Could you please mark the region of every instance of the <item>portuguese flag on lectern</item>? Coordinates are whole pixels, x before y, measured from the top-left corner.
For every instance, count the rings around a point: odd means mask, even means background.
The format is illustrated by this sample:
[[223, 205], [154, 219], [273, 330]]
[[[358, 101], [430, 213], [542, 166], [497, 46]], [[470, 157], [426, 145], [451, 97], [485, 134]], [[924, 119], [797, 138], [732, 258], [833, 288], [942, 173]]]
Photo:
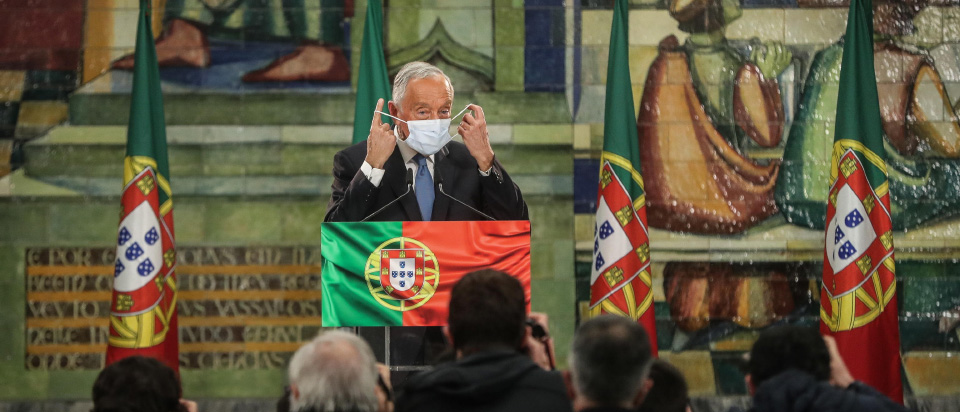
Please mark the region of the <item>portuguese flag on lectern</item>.
[[178, 371], [177, 289], [175, 273], [176, 259], [174, 247], [173, 205], [171, 188], [169, 181], [166, 138], [159, 72], [149, 16], [150, 0], [141, 0], [137, 36], [130, 114], [123, 177], [122, 205], [117, 240], [114, 286], [110, 309], [110, 323], [106, 363], [110, 364], [125, 357], [139, 355], [156, 358]]
[[824, 260], [823, 285], [821, 295], [821, 332], [835, 337], [840, 353], [854, 377], [879, 390], [898, 402], [903, 403], [893, 240], [890, 210], [890, 198], [884, 154], [883, 135], [873, 56], [872, 4], [870, 0], [851, 0], [840, 77], [836, 132], [830, 171], [833, 183], [829, 189]]
[[591, 281], [590, 315], [609, 313], [630, 317], [642, 325], [650, 335], [652, 351], [657, 354], [657, 346], [650, 265], [650, 253], [643, 181], [640, 173], [639, 142], [629, 68], [629, 60], [627, 43], [628, 9], [626, 0], [616, 0], [612, 25], [606, 89], [603, 150], [601, 158]]
[[367, 222], [323, 223], [321, 233], [322, 277], [322, 324], [326, 327], [355, 326], [441, 326], [446, 324], [450, 290], [463, 275], [475, 270], [488, 268], [502, 271], [519, 279], [525, 290], [529, 310], [530, 262], [530, 225], [528, 221], [485, 221], [481, 222]]

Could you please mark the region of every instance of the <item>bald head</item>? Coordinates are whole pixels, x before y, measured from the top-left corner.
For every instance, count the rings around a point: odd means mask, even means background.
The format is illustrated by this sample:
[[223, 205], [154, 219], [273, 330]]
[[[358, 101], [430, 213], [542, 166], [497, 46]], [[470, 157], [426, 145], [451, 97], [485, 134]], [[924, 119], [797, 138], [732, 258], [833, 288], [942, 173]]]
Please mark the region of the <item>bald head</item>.
[[291, 404], [294, 411], [310, 408], [316, 412], [355, 411], [376, 411], [378, 407], [378, 399], [376, 395], [377, 371], [374, 355], [366, 342], [354, 335], [339, 331], [328, 331], [301, 347], [294, 355], [290, 363], [289, 376], [292, 392]]

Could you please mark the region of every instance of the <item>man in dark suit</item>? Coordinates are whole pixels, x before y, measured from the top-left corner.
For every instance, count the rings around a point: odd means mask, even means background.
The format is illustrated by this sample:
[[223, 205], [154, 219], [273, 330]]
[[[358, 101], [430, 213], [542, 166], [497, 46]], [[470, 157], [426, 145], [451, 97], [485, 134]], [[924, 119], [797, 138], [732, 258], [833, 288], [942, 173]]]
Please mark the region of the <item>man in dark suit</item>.
[[329, 222], [342, 221], [361, 221], [407, 192], [407, 169], [413, 174], [413, 192], [370, 218], [377, 221], [466, 220], [484, 220], [478, 211], [498, 220], [528, 220], [528, 211], [519, 189], [496, 159], [489, 142], [485, 118], [481, 107], [473, 104], [466, 107], [474, 113], [465, 114], [457, 129], [464, 143], [450, 141], [446, 129], [452, 114], [454, 91], [449, 79], [439, 68], [424, 62], [413, 62], [404, 66], [396, 76], [393, 91], [394, 100], [388, 104], [391, 117], [398, 120], [394, 129], [381, 121], [382, 99], [378, 101], [368, 139], [338, 152], [334, 159], [334, 175], [333, 192], [324, 220]]

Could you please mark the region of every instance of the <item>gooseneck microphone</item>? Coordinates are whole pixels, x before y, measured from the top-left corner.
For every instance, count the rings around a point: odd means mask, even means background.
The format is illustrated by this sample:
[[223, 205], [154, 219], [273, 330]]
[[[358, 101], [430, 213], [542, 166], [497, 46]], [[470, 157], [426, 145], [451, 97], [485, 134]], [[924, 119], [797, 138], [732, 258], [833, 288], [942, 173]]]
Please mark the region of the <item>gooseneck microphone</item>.
[[399, 196], [382, 207], [361, 220], [362, 223], [370, 219], [380, 213], [387, 208], [397, 202], [405, 196], [412, 192], [414, 179], [412, 169], [406, 169], [406, 174], [405, 181], [407, 189], [404, 193]]
[[435, 167], [435, 174], [438, 185], [438, 191], [445, 196], [481, 216], [491, 221], [495, 221], [496, 219], [484, 213], [456, 198], [450, 195], [443, 191], [443, 179], [438, 170]]

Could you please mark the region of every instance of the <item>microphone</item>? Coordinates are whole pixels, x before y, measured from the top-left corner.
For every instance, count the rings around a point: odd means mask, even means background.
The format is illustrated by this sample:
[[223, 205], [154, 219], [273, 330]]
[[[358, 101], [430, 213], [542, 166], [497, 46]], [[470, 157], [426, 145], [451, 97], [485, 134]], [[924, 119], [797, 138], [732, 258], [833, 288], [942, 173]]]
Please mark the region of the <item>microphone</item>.
[[450, 195], [443, 191], [443, 179], [436, 167], [434, 170], [438, 184], [438, 188], [440, 193], [472, 211], [488, 220], [495, 221], [496, 219], [480, 211], [458, 199]]
[[399, 196], [382, 207], [361, 220], [362, 223], [370, 219], [389, 207], [411, 192], [413, 187], [413, 174], [412, 169], [406, 169], [406, 174], [405, 181], [407, 189], [404, 193]]

